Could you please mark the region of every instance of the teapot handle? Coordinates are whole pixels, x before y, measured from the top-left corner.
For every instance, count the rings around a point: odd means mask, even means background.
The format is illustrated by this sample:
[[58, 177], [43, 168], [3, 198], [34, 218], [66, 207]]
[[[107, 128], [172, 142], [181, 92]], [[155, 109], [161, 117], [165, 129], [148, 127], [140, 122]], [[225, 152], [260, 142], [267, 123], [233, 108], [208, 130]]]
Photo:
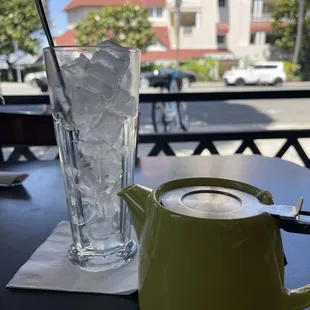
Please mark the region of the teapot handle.
[[[310, 306], [310, 284], [301, 287], [296, 289], [285, 289], [285, 296], [283, 305], [284, 309], [295, 310], [300, 310]], [[298, 233], [303, 234], [310, 234], [310, 212], [300, 210], [298, 214], [295, 218], [286, 218], [280, 217], [280, 225], [282, 229], [288, 232]]]
[[284, 230], [288, 232], [303, 234], [310, 234], [310, 212], [300, 210], [298, 214], [295, 218], [290, 218], [280, 217], [280, 227]]
[[310, 284], [309, 284], [302, 287], [295, 289], [285, 289], [285, 294], [283, 302], [283, 309], [288, 310], [301, 310], [306, 308], [310, 306]]

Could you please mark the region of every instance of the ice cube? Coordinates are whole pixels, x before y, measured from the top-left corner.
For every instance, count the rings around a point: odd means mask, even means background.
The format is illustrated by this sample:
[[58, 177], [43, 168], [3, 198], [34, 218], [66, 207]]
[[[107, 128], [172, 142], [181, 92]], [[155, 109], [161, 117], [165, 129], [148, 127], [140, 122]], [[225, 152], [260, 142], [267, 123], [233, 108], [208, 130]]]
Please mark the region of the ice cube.
[[130, 118], [136, 115], [138, 111], [138, 105], [136, 100], [134, 96], [130, 96], [129, 92], [123, 91], [125, 90], [120, 89], [119, 91], [113, 99], [109, 104], [109, 109], [113, 111], [118, 115], [122, 116], [126, 118]]
[[[120, 178], [123, 172], [122, 165], [122, 158], [120, 154], [111, 146], [104, 142], [97, 143], [91, 142], [79, 142], [79, 149], [82, 156], [81, 169], [88, 168], [96, 178], [102, 186], [98, 188], [100, 192], [105, 191], [105, 193], [109, 193], [113, 187], [117, 179]], [[82, 166], [84, 163], [84, 167]]]
[[88, 66], [90, 62], [88, 58], [84, 55], [80, 54], [81, 55], [70, 62], [65, 64], [61, 67], [61, 69], [65, 82], [67, 85], [71, 85], [72, 83], [78, 79], [82, 80], [85, 74], [86, 67]]
[[98, 193], [106, 189], [107, 185], [101, 184], [101, 182], [97, 176], [93, 173], [91, 168], [88, 166], [84, 166], [86, 167], [83, 167], [78, 170], [78, 174], [76, 182], [76, 186], [81, 193], [87, 197], [96, 197]]
[[132, 75], [130, 71], [127, 71], [123, 78], [122, 79], [121, 84], [120, 82], [120, 86], [122, 89], [129, 90], [130, 90], [132, 86]]
[[82, 221], [84, 225], [85, 224], [92, 220], [93, 218], [97, 216], [96, 206], [95, 202], [90, 201], [90, 199], [89, 197], [85, 198], [83, 196], [82, 200], [83, 210], [83, 216], [80, 221], [81, 223]]
[[82, 114], [74, 112], [72, 114], [73, 124], [74, 122], [74, 127], [79, 133], [79, 139], [84, 140], [87, 135], [89, 131], [90, 124], [92, 124], [93, 120], [98, 116], [97, 112], [96, 114]]
[[103, 215], [107, 218], [112, 218], [115, 214], [117, 210], [116, 211], [116, 207], [113, 202], [112, 199], [111, 195], [105, 193], [101, 193], [98, 197], [97, 202], [97, 209], [101, 211], [98, 215], [103, 216]]
[[96, 216], [88, 223], [87, 224], [87, 231], [89, 235], [92, 239], [99, 240], [103, 240], [108, 239], [111, 234], [114, 233], [114, 229], [112, 224], [111, 222], [106, 220], [105, 217]]
[[120, 163], [122, 161], [121, 160], [117, 151], [114, 147], [110, 146], [106, 141], [80, 141], [78, 146], [79, 150], [83, 155], [84, 156], [89, 159], [92, 158], [103, 158], [108, 162], [116, 162]]
[[123, 47], [115, 43], [110, 40], [107, 40], [99, 44], [101, 48], [102, 49], [115, 56], [116, 57], [129, 65], [130, 59], [130, 50], [129, 48]]
[[77, 86], [73, 94], [72, 103], [72, 108], [73, 112], [78, 114], [80, 115], [87, 114], [91, 114], [100, 112], [102, 110], [105, 103], [105, 99], [91, 90], [83, 86]]
[[125, 118], [120, 115], [117, 115], [115, 112], [106, 110], [99, 114], [90, 126], [89, 132], [87, 134], [85, 138], [88, 141], [104, 141], [112, 146], [117, 140], [121, 134], [124, 123]]
[[119, 75], [123, 76], [126, 72], [128, 68], [129, 64], [120, 59], [116, 57], [112, 54], [106, 51], [101, 49], [95, 53], [94, 54], [90, 61], [93, 64], [100, 64], [105, 67]]
[[92, 64], [87, 68], [87, 72], [93, 79], [94, 77], [99, 81], [100, 81], [102, 85], [100, 93], [105, 97], [110, 100], [116, 92], [117, 87], [118, 88], [122, 78], [122, 76], [112, 71], [108, 68], [100, 64]]
[[84, 80], [84, 86], [94, 94], [102, 96], [101, 97], [101, 104], [103, 105], [107, 102], [106, 98], [110, 98], [113, 96], [114, 92], [113, 88], [108, 85], [107, 85], [93, 74], [87, 74], [87, 75]]

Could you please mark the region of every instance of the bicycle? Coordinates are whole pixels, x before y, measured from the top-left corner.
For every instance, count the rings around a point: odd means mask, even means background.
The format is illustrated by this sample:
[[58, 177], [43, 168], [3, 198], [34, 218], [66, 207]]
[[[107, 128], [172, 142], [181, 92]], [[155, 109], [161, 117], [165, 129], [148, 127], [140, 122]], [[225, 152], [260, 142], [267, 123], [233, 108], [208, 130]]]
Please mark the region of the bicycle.
[[[155, 132], [171, 132], [175, 129], [181, 128], [184, 132], [188, 131], [189, 125], [189, 117], [187, 113], [187, 104], [184, 102], [158, 102], [152, 104], [152, 121]], [[168, 89], [164, 87], [161, 87], [161, 92], [168, 92]]]

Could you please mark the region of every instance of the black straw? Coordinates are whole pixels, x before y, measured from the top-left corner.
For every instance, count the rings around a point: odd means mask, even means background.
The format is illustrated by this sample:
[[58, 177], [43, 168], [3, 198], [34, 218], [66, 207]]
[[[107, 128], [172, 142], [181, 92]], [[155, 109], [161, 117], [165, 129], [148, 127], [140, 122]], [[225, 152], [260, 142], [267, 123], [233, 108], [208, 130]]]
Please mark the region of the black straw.
[[64, 94], [68, 104], [70, 103], [70, 100], [66, 93], [65, 88], [65, 84], [57, 58], [56, 53], [54, 48], [55, 46], [53, 40], [48, 23], [43, 5], [41, 1], [42, 0], [34, 0], [40, 19], [47, 39], [50, 47], [49, 49], [51, 53], [51, 54], [59, 81], [63, 90]]
[[45, 12], [43, 5], [41, 1], [42, 0], [34, 0], [43, 28], [48, 41], [50, 47], [53, 48], [54, 46], [53, 38], [52, 37], [49, 27]]

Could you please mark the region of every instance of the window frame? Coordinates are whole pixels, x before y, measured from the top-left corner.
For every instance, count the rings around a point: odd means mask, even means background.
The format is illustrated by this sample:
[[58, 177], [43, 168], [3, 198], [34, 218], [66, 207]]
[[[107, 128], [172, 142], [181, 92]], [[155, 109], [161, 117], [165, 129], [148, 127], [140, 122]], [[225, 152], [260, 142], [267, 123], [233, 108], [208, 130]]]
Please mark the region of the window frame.
[[226, 7], [226, 0], [218, 0], [218, 6], [221, 7]]
[[[154, 7], [155, 9], [156, 14], [156, 18], [162, 18], [163, 16], [163, 7], [157, 6], [159, 7]], [[161, 13], [159, 17], [158, 10], [159, 10], [159, 8]]]
[[[149, 6], [148, 8], [149, 18], [159, 19], [163, 18], [163, 15], [164, 7], [160, 6]], [[158, 13], [158, 9], [161, 13], [159, 15]]]
[[[255, 45], [256, 43], [256, 33], [252, 33], [251, 35], [250, 33], [250, 45]], [[252, 37], [254, 39], [252, 43]]]
[[[223, 44], [224, 46], [225, 42], [225, 35], [217, 35], [217, 44]], [[219, 38], [222, 38], [223, 41], [221, 42], [219, 42]]]

